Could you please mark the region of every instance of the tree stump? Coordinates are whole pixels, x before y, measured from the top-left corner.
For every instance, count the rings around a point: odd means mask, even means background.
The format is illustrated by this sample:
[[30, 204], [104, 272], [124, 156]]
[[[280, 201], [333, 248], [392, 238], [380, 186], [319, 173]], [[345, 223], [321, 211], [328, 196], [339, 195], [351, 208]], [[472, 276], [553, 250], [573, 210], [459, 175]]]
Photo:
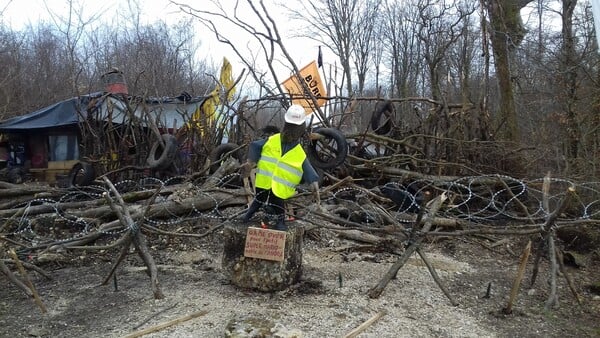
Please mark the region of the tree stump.
[[[288, 222], [288, 231], [284, 232], [270, 230], [262, 231], [258, 225], [250, 223], [248, 225], [234, 222], [224, 225], [224, 245], [222, 261], [222, 266], [224, 273], [233, 284], [241, 288], [252, 289], [265, 292], [280, 291], [299, 281], [302, 271], [302, 247], [304, 227], [299, 221]], [[285, 233], [285, 246], [283, 250], [283, 260], [279, 261], [245, 256], [246, 240], [250, 229], [252, 238], [258, 233], [262, 236], [281, 236]]]

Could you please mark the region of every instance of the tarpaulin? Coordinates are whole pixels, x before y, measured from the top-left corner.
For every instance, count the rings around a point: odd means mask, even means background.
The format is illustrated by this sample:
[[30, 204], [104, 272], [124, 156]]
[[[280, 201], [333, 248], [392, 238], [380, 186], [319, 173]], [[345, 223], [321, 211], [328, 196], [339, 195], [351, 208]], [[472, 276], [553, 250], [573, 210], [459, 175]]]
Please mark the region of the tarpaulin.
[[100, 96], [102, 94], [89, 94], [89, 95], [71, 98], [30, 113], [12, 118], [5, 121], [0, 124], [0, 132], [15, 131], [24, 131], [30, 129], [36, 129], [71, 125], [79, 123], [78, 111], [84, 111], [92, 98]]

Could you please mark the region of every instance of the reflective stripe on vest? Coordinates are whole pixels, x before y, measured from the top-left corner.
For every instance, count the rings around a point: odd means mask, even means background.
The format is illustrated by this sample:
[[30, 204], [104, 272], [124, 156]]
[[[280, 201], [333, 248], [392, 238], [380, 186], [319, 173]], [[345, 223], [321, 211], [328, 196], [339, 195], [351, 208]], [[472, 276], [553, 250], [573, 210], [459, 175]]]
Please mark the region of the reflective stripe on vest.
[[281, 141], [281, 136], [279, 133], [273, 135], [267, 140], [262, 149], [260, 158], [257, 164], [256, 181], [255, 183], [256, 187], [264, 189], [271, 189], [276, 196], [283, 199], [286, 199], [294, 195], [296, 186], [300, 183], [303, 175], [302, 165], [306, 157], [306, 155], [300, 144], [297, 145], [282, 156]]

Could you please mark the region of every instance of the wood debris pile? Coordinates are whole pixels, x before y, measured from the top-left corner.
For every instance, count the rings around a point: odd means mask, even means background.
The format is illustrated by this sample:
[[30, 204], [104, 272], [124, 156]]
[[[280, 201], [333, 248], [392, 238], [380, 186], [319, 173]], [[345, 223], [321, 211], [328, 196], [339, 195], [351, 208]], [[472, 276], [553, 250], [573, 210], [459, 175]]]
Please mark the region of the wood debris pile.
[[[384, 185], [368, 188], [352, 177], [339, 178], [325, 172], [325, 178], [329, 183], [321, 187], [322, 203], [318, 206], [310, 199], [311, 193], [302, 191], [289, 202], [295, 207], [294, 217], [310, 225], [308, 230], [327, 228], [342, 237], [399, 255], [398, 261], [369, 293], [369, 297], [378, 297], [389, 281], [403, 265], [411, 254], [416, 252], [428, 267], [434, 279], [454, 305], [454, 301], [429, 263], [421, 245], [423, 241], [436, 237], [479, 236], [527, 236], [536, 242], [536, 269], [542, 255], [551, 261], [552, 288], [556, 289], [556, 277], [561, 270], [578, 300], [577, 292], [562, 263], [563, 250], [557, 243], [557, 234], [563, 229], [597, 225], [599, 211], [596, 202], [599, 198], [597, 186], [577, 185], [567, 181], [546, 179], [526, 182], [499, 175], [481, 176], [448, 180], [414, 174], [411, 181], [390, 181]], [[112, 182], [104, 177], [93, 186], [62, 189], [38, 185], [1, 184], [0, 217], [0, 246], [15, 248], [20, 258], [67, 250], [120, 250], [120, 254], [104, 283], [108, 283], [112, 274], [133, 245], [148, 268], [155, 297], [162, 297], [155, 264], [147, 245], [146, 235], [206, 237], [221, 227], [225, 221], [235, 221], [248, 201], [248, 191], [239, 182], [239, 161], [228, 158], [211, 176], [181, 177], [164, 182], [157, 179], [145, 179], [139, 182]], [[33, 292], [9, 267], [19, 261], [7, 257], [0, 260], [2, 271], [16, 285], [29, 295]], [[190, 221], [210, 224], [202, 233], [184, 233], [173, 231], [170, 225]], [[548, 306], [556, 303], [556, 293], [551, 291]], [[228, 207], [238, 207], [240, 211], [228, 212]], [[27, 262], [26, 268], [36, 269], [35, 265]]]

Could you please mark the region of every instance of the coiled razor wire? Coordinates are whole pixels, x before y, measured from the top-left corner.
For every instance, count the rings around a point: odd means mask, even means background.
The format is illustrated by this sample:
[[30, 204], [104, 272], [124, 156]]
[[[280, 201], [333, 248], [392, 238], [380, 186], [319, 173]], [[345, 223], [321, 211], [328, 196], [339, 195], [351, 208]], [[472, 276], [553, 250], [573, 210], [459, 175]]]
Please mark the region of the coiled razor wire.
[[[15, 206], [14, 209], [23, 209], [22, 215], [16, 219], [10, 218], [0, 218], [1, 223], [10, 222], [7, 236], [16, 236], [30, 242], [35, 240], [36, 243], [49, 242], [58, 244], [73, 241], [84, 236], [93, 231], [97, 231], [104, 235], [119, 235], [127, 231], [134, 230], [142, 224], [137, 223], [129, 227], [123, 227], [116, 230], [110, 230], [92, 229], [93, 225], [84, 219], [61, 209], [61, 205], [65, 203], [84, 202], [100, 199], [104, 193], [113, 194], [102, 185], [91, 185], [72, 188], [56, 200], [45, 198], [37, 198]], [[200, 211], [196, 206], [192, 204], [192, 211], [187, 215], [177, 215], [171, 212], [172, 218], [166, 219], [154, 219], [145, 217], [142, 222], [163, 230], [167, 230], [174, 225], [193, 220], [223, 218], [219, 212], [220, 206], [217, 200], [209, 193], [195, 189], [194, 195], [213, 200], [214, 206], [211, 210]], [[53, 209], [53, 213], [66, 223], [64, 231], [69, 235], [63, 238], [54, 232], [53, 238], [44, 238], [48, 235], [35, 231], [32, 226], [32, 220], [37, 216], [30, 216], [29, 211], [32, 206], [49, 205]], [[179, 183], [182, 179], [178, 177], [168, 179], [164, 181], [153, 177], [145, 177], [136, 182], [132, 180], [125, 180], [113, 183], [119, 193], [138, 192], [158, 189], [158, 188]], [[169, 214], [167, 199], [154, 202], [153, 207], [164, 207]], [[219, 185], [224, 185], [231, 181], [233, 177], [224, 177]]]
[[[600, 182], [576, 183], [567, 179], [554, 178], [550, 179], [550, 188], [546, 197], [548, 201], [548, 209], [544, 208], [543, 178], [526, 181], [502, 175], [464, 177], [450, 181], [413, 180], [408, 183], [398, 182], [386, 183], [405, 198], [401, 204], [388, 203], [384, 205], [377, 203], [369, 203], [371, 198], [370, 194], [376, 194], [382, 198], [386, 197], [381, 191], [381, 187], [370, 189], [359, 187], [338, 189], [321, 202], [325, 204], [336, 204], [348, 210], [346, 218], [368, 225], [385, 224], [381, 211], [382, 208], [395, 213], [398, 221], [409, 222], [413, 219], [404, 215], [423, 207], [423, 193], [428, 190], [434, 196], [443, 192], [449, 195], [448, 201], [437, 215], [441, 217], [464, 219], [482, 223], [499, 220], [520, 222], [535, 219], [544, 219], [556, 209], [566, 195], [568, 187], [574, 186], [576, 190], [576, 197], [565, 210], [561, 218], [575, 220], [600, 218]], [[83, 187], [73, 187], [57, 199], [35, 198], [14, 208], [23, 208], [22, 214], [18, 217], [0, 219], [8, 230], [7, 235], [17, 236], [25, 240], [38, 242], [49, 234], [36, 233], [33, 227], [34, 216], [29, 214], [32, 207], [45, 205], [50, 206], [68, 227], [68, 238], [44, 238], [53, 242], [66, 242], [74, 240], [98, 229], [93, 229], [94, 225], [82, 218], [61, 209], [61, 205], [72, 202], [81, 202], [97, 200], [105, 193], [110, 193], [104, 186], [95, 185]], [[179, 215], [169, 210], [169, 200], [160, 197], [153, 205], [154, 209], [162, 207], [173, 217], [157, 219], [146, 217], [134, 226], [148, 224], [160, 230], [168, 231], [175, 225], [190, 221], [223, 219], [220, 203], [208, 192], [202, 191], [200, 187], [191, 183], [186, 187], [192, 189], [194, 196], [213, 200], [214, 205], [213, 209], [201, 211], [195, 204], [187, 215]], [[175, 177], [164, 180], [153, 177], [145, 177], [138, 181], [126, 180], [114, 184], [119, 193], [147, 191], [181, 183], [184, 177]], [[224, 188], [238, 187], [242, 185], [239, 174], [231, 174], [220, 179], [217, 186]], [[263, 205], [263, 216], [268, 222], [276, 221], [277, 212], [269, 212], [269, 205]], [[115, 230], [101, 231], [106, 235], [117, 235], [132, 229], [123, 227]], [[308, 192], [300, 186], [299, 192]], [[312, 217], [309, 210], [306, 217]]]
[[[548, 194], [548, 211], [544, 206], [544, 195], [542, 190], [543, 178], [532, 180], [527, 182], [504, 175], [488, 175], [467, 177], [445, 182], [440, 181], [414, 180], [404, 184], [400, 182], [390, 182], [385, 185], [392, 188], [394, 193], [403, 196], [403, 203], [394, 203], [387, 209], [396, 213], [396, 219], [401, 222], [412, 222], [415, 217], [404, 217], [410, 213], [416, 213], [421, 206], [420, 201], [424, 192], [429, 191], [434, 195], [445, 192], [449, 195], [448, 202], [437, 212], [440, 217], [463, 219], [479, 223], [487, 223], [497, 221], [507, 221], [522, 222], [534, 219], [544, 219], [556, 209], [566, 195], [569, 186], [576, 187], [577, 199], [568, 206], [561, 218], [574, 220], [600, 218], [600, 182], [577, 183], [560, 178], [550, 179], [550, 190]], [[361, 202], [361, 196], [365, 194], [365, 188], [343, 188], [334, 192], [325, 203], [345, 205], [348, 210], [364, 215], [363, 223], [378, 222], [378, 214]], [[371, 193], [381, 194], [381, 187], [370, 189]]]
[[368, 194], [364, 189], [356, 188], [343, 188], [333, 192], [331, 197], [324, 200], [321, 202], [332, 204], [341, 205], [347, 210], [346, 215], [339, 215], [347, 219], [357, 223], [374, 224], [382, 224], [384, 221], [383, 217], [380, 211], [375, 209], [373, 203], [365, 203], [369, 198]]
[[[88, 233], [90, 229], [90, 223], [78, 217], [64, 213], [57, 207], [61, 202], [46, 198], [37, 198], [29, 201], [23, 205], [16, 207], [23, 209], [23, 214], [16, 222], [16, 230], [8, 234], [11, 235], [19, 235], [25, 239], [34, 239], [39, 242], [40, 240], [44, 238], [44, 234], [35, 231], [31, 224], [33, 224], [32, 220], [29, 216], [30, 208], [37, 206], [49, 205], [54, 210], [54, 214], [58, 216], [58, 220], [62, 219], [71, 229], [75, 228], [79, 229], [74, 236], [70, 236], [66, 239], [56, 238], [56, 233], [53, 238], [48, 238], [47, 241], [60, 242], [69, 241], [82, 236]], [[15, 221], [15, 219], [3, 218], [2, 221], [5, 222]]]

